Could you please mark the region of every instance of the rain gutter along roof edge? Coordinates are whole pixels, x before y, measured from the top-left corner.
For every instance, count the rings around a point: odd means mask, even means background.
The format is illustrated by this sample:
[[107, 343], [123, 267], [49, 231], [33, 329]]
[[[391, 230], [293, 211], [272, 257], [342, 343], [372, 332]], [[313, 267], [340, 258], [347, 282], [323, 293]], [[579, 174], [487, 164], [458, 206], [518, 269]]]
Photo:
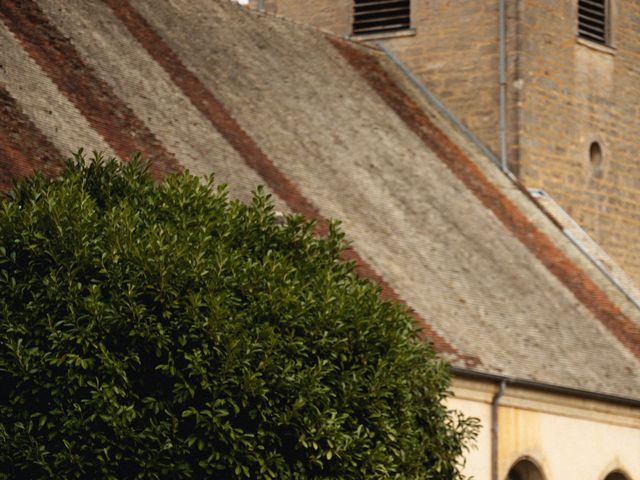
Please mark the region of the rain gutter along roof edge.
[[627, 406], [640, 408], [640, 399], [598, 392], [536, 381], [535, 380], [523, 379], [479, 371], [466, 368], [451, 366], [450, 371], [453, 375], [469, 379], [479, 380], [498, 383], [504, 382], [508, 385], [536, 390], [549, 393], [553, 393], [581, 398], [606, 402]]

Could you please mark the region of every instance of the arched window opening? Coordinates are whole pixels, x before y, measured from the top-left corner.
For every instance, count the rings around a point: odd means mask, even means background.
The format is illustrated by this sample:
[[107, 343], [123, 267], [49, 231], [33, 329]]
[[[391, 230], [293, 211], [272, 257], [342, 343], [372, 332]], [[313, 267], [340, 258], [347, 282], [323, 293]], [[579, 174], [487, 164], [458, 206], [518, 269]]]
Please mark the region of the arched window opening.
[[604, 157], [602, 148], [599, 142], [593, 141], [590, 146], [589, 151], [590, 164], [593, 177], [599, 178], [602, 176], [603, 164], [603, 157]]
[[605, 477], [605, 480], [629, 480], [625, 475], [620, 472], [616, 471], [609, 474]]
[[510, 470], [507, 476], [507, 480], [545, 480], [539, 468], [532, 462], [528, 460], [524, 459], [517, 462]]

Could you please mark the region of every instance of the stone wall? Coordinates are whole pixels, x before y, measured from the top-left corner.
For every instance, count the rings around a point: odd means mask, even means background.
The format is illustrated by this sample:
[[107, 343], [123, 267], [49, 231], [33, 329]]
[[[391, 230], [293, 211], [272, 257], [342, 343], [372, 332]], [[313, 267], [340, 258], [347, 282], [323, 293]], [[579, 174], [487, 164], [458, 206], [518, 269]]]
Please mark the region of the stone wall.
[[[348, 35], [351, 31], [351, 27], [353, 16], [353, 0], [263, 0], [262, 4], [265, 12], [276, 14], [292, 19], [301, 23], [306, 23], [328, 31], [336, 33], [340, 35]], [[260, 3], [259, 0], [250, 0], [249, 5], [256, 9]]]
[[[640, 171], [637, 158], [637, 146], [640, 135], [640, 1], [614, 2], [612, 14], [613, 49], [577, 40], [577, 0], [559, 2], [555, 0], [524, 0], [522, 30], [521, 79], [522, 103], [520, 115], [520, 177], [526, 185], [546, 189], [602, 247], [639, 282], [640, 278], [640, 256], [636, 253], [640, 242]], [[590, 145], [598, 141], [602, 149], [602, 162], [593, 166], [590, 157]]]

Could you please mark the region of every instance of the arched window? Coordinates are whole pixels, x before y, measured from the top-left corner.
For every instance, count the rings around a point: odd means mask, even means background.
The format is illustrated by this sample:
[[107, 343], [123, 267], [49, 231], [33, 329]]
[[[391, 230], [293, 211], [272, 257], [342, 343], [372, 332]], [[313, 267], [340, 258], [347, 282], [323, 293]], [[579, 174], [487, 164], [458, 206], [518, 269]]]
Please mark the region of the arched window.
[[628, 480], [628, 479], [625, 475], [618, 471], [614, 471], [606, 476], [604, 480]]
[[[522, 459], [515, 464], [509, 471], [507, 476], [507, 480], [544, 480], [542, 473], [538, 467], [531, 461], [526, 459]], [[608, 478], [605, 480], [609, 480]]]
[[589, 150], [589, 157], [592, 175], [596, 178], [602, 178], [604, 156], [602, 148], [599, 142], [595, 141], [591, 143]]

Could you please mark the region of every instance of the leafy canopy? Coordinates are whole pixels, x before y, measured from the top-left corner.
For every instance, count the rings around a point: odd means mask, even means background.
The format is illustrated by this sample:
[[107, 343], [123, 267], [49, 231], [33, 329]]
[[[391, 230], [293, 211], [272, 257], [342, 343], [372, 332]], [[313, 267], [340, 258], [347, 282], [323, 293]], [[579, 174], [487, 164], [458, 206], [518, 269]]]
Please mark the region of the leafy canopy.
[[96, 156], [88, 163], [80, 152], [57, 180], [36, 175], [16, 185], [0, 206], [0, 478], [211, 479], [366, 479], [458, 479], [462, 451], [475, 432], [475, 421], [446, 410], [442, 403], [448, 388], [447, 366], [435, 358], [431, 347], [417, 338], [413, 322], [402, 307], [380, 300], [378, 287], [352, 274], [352, 265], [338, 260], [345, 243], [335, 224], [326, 238], [315, 237], [312, 224], [294, 214], [279, 222], [268, 196], [259, 189], [249, 205], [227, 199], [226, 188], [183, 173], [155, 184], [147, 174], [145, 165], [135, 158], [126, 165]]

